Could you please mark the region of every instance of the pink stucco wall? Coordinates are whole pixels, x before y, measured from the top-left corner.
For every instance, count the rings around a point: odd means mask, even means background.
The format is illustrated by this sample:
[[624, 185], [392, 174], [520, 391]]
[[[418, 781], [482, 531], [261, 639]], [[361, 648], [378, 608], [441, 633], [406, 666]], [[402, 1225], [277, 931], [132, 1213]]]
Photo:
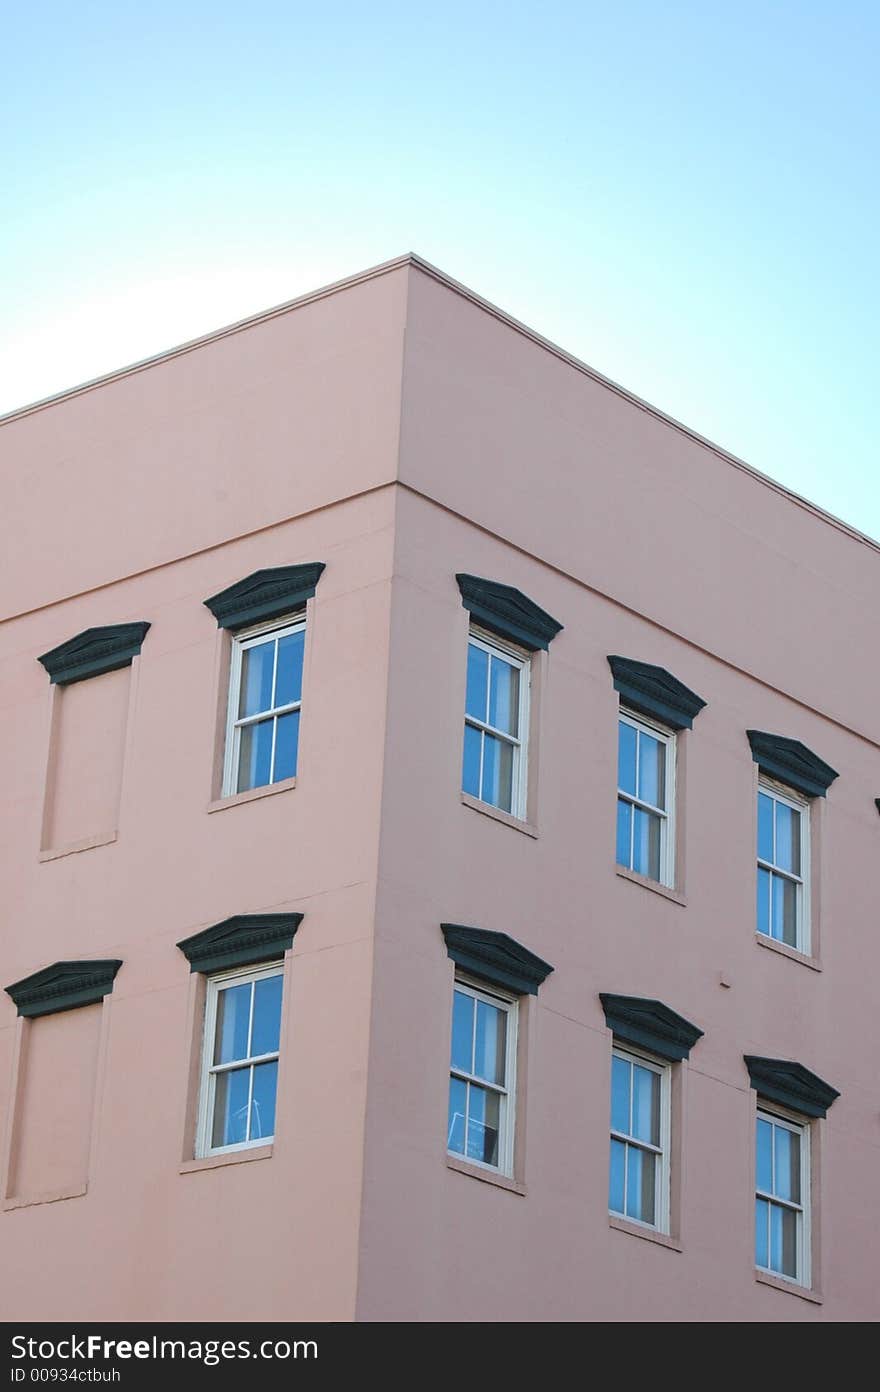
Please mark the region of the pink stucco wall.
[[[880, 827], [872, 800], [880, 790], [875, 650], [865, 639], [880, 580], [878, 551], [577, 370], [428, 276], [414, 273], [409, 292], [391, 652], [368, 1108], [359, 1314], [361, 1318], [777, 1320], [878, 1318], [877, 1244], [880, 1202], [874, 1181], [878, 1129], [877, 880], [872, 870]], [[452, 971], [438, 926], [443, 920], [508, 932], [556, 968], [529, 1006], [521, 1195], [447, 1168], [444, 1141]], [[541, 660], [534, 839], [462, 804], [459, 793], [467, 620], [453, 576], [461, 570], [516, 585], [566, 626]], [[706, 1031], [683, 1070], [679, 1251], [612, 1229], [607, 1216], [609, 1035], [598, 992], [658, 997]], [[616, 700], [606, 659], [612, 651], [666, 667], [709, 702], [682, 743], [680, 798], [684, 905], [615, 874]], [[753, 1093], [743, 1054], [797, 1059], [842, 1090], [816, 1137], [816, 1279], [823, 1305], [755, 1281], [753, 1262]], [[755, 767], [745, 733], [750, 726], [798, 737], [840, 771], [827, 800], [815, 807], [817, 970], [761, 945], [754, 932]]]
[[[394, 499], [388, 483], [396, 468], [405, 272], [375, 280], [6, 423], [1, 429], [6, 621], [2, 627], [3, 795], [2, 985], [64, 958], [119, 957], [125, 961], [107, 1001], [87, 1194], [57, 1202], [17, 1206], [15, 1173], [3, 1174], [1, 1312], [5, 1319], [147, 1318], [160, 1319], [352, 1318], [355, 1302], [374, 908], [385, 714]], [[232, 914], [289, 910], [305, 914], [287, 962], [276, 1138], [272, 1158], [192, 1168], [189, 1074], [197, 1038], [195, 981], [175, 942]], [[299, 770], [295, 788], [209, 812], [216, 790], [218, 715], [229, 650], [203, 599], [257, 569], [313, 559], [327, 564], [309, 613]], [[132, 666], [115, 841], [71, 854], [40, 860], [53, 691], [36, 656], [85, 628], [134, 619], [152, 622], [142, 653]], [[7, 994], [0, 995], [0, 1109], [8, 1152], [23, 1026]], [[87, 742], [67, 746], [59, 777], [92, 798]], [[60, 703], [85, 704], [116, 676], [69, 688]], [[51, 1097], [43, 1096], [42, 1138], [52, 1143]], [[81, 1012], [49, 1018], [58, 1031]]]
[[[878, 551], [573, 366], [410, 261], [403, 264], [1, 425], [9, 607], [0, 631], [0, 705], [3, 709], [3, 985], [61, 958], [120, 957], [125, 962], [99, 1015], [88, 1127], [75, 1136], [87, 1183], [41, 1175], [42, 1112], [26, 1134], [35, 1186], [19, 1193], [29, 1038], [7, 995], [0, 996], [0, 1136], [4, 1133], [0, 1305], [4, 1319], [877, 1319], [878, 1121], [877, 888], [870, 872], [880, 827], [876, 652], [864, 638], [880, 575]], [[271, 1155], [245, 1162], [192, 1164], [192, 1080], [201, 995], [175, 942], [234, 913], [290, 910], [305, 914], [286, 962], [277, 1134]], [[444, 1141], [452, 968], [438, 927], [443, 920], [509, 932], [556, 967], [528, 1008], [519, 1125], [521, 1194], [447, 1168]], [[299, 775], [293, 789], [215, 809], [220, 703], [228, 650], [202, 600], [257, 568], [313, 559], [327, 562], [309, 611]], [[657, 996], [706, 1031], [681, 1074], [680, 1251], [610, 1228], [606, 1211], [609, 1038], [597, 992]], [[566, 625], [540, 662], [531, 836], [462, 804], [459, 787], [467, 619], [453, 576], [460, 569], [518, 586]], [[755, 1099], [741, 1057], [748, 1052], [798, 1059], [842, 1090], [819, 1134], [820, 1305], [755, 1282], [752, 1263], [752, 1132]], [[667, 667], [709, 702], [682, 745], [683, 903], [617, 876], [614, 869], [615, 699], [605, 656], [614, 651]], [[820, 888], [817, 959], [813, 967], [757, 945], [753, 929], [754, 766], [744, 732], [751, 725], [800, 738], [841, 772], [816, 820]], [[128, 677], [113, 840], [48, 856], [46, 786], [89, 787], [88, 741], [49, 749], [60, 716], [37, 655], [88, 626], [145, 618], [152, 626]]]

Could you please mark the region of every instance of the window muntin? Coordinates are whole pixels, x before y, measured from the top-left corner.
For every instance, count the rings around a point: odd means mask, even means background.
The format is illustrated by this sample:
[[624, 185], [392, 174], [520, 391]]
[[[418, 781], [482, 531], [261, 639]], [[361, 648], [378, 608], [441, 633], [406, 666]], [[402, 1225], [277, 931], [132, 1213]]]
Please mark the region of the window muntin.
[[609, 1212], [664, 1232], [668, 1230], [669, 1190], [669, 1068], [615, 1047], [612, 1054], [610, 1167], [609, 1172]]
[[456, 979], [453, 998], [450, 1076], [447, 1128], [447, 1148], [449, 1153], [509, 1175], [513, 1167], [513, 1147], [517, 1006], [514, 1000], [494, 995]]
[[621, 711], [618, 728], [617, 864], [671, 887], [673, 881], [673, 829], [675, 736]]
[[804, 1285], [809, 1285], [809, 1131], [807, 1126], [790, 1122], [777, 1115], [759, 1111], [757, 1116], [756, 1161], [755, 1258], [756, 1267]]
[[809, 806], [762, 780], [758, 792], [756, 929], [759, 934], [772, 938], [800, 951], [809, 951], [808, 895], [809, 834]]
[[526, 815], [526, 765], [528, 728], [529, 658], [471, 630], [468, 647], [462, 787], [465, 793], [520, 818]]
[[208, 979], [196, 1156], [206, 1156], [268, 1143], [274, 1136], [283, 974], [281, 963], [270, 967], [227, 973]]
[[265, 626], [237, 636], [233, 641], [223, 789], [224, 797], [296, 776], [297, 765], [305, 632], [305, 617], [283, 625]]

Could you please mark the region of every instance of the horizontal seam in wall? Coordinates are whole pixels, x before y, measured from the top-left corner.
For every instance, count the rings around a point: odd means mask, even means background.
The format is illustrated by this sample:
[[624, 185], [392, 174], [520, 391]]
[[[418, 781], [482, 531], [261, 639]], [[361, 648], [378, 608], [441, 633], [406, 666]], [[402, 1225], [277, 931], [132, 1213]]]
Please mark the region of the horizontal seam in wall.
[[[867, 744], [874, 750], [880, 750], [880, 743], [833, 714], [811, 705], [803, 699], [753, 672], [730, 661], [718, 653], [575, 575], [558, 565], [535, 554], [508, 538], [400, 479], [391, 479], [355, 493], [345, 495], [301, 513], [281, 518], [247, 532], [239, 534], [88, 588], [0, 618], [0, 625], [15, 621], [85, 596], [198, 557], [348, 502], [352, 502], [388, 488], [399, 487], [494, 539], [588, 592], [594, 594], [730, 670], [781, 696]], [[393, 565], [391, 578], [403, 578]]]
[[753, 672], [732, 662], [716, 652], [619, 599], [558, 565], [537, 555], [500, 533], [473, 519], [408, 483], [398, 479], [398, 486], [420, 499], [463, 522], [576, 585], [580, 588], [603, 599], [629, 614], [734, 672], [781, 696], [867, 744], [873, 749], [880, 750], [880, 743], [840, 718], [809, 704], [801, 698]]
[[[239, 541], [245, 540], [346, 503], [358, 500], [397, 485], [399, 480], [390, 479], [357, 492], [344, 495], [305, 511], [277, 519], [246, 532], [242, 532], [183, 554], [175, 556], [139, 570], [121, 575], [82, 590], [61, 596], [30, 608], [0, 617], [0, 624], [9, 623], [55, 607], [142, 577], [222, 549]], [[388, 531], [387, 527], [378, 530]]]

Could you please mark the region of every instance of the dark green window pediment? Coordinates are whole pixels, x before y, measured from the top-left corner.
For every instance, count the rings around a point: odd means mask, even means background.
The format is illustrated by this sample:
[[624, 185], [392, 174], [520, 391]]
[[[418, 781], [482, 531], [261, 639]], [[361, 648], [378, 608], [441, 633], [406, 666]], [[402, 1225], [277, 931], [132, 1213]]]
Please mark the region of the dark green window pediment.
[[607, 1023], [616, 1040], [643, 1047], [660, 1057], [672, 1062], [677, 1062], [688, 1057], [691, 1049], [703, 1034], [702, 1030], [661, 1002], [654, 999], [599, 993]]
[[177, 945], [190, 963], [191, 972], [210, 972], [240, 966], [248, 966], [280, 957], [292, 946], [294, 936], [303, 918], [301, 913], [236, 915], [180, 941]]
[[754, 759], [763, 773], [782, 782], [809, 797], [824, 796], [833, 781], [838, 777], [838, 773], [802, 743], [794, 739], [757, 730], [746, 730]]
[[752, 1087], [762, 1098], [782, 1104], [803, 1115], [820, 1118], [825, 1116], [827, 1111], [839, 1095], [839, 1091], [798, 1062], [754, 1056], [744, 1056]]
[[100, 959], [95, 960], [59, 961], [5, 988], [17, 1007], [19, 1016], [38, 1017], [100, 1002], [112, 990], [115, 977], [123, 962], [118, 959]]
[[553, 967], [507, 934], [452, 924], [441, 924], [449, 956], [458, 966], [485, 981], [520, 994], [537, 994], [538, 988], [552, 971]]
[[551, 640], [562, 630], [562, 625], [516, 588], [493, 581], [459, 572], [456, 577], [464, 606], [471, 614], [473, 620], [501, 637], [506, 638], [530, 651], [548, 648]]
[[612, 671], [614, 687], [620, 694], [622, 703], [627, 707], [660, 721], [673, 729], [692, 728], [694, 718], [707, 703], [664, 668], [611, 654], [607, 659]]
[[134, 657], [140, 654], [144, 638], [151, 625], [147, 621], [89, 628], [37, 658], [48, 672], [52, 684], [68, 684], [128, 666]]
[[315, 562], [259, 570], [205, 600], [205, 604], [216, 618], [219, 627], [234, 630], [280, 617], [302, 607], [315, 593], [318, 581], [325, 567], [325, 563]]

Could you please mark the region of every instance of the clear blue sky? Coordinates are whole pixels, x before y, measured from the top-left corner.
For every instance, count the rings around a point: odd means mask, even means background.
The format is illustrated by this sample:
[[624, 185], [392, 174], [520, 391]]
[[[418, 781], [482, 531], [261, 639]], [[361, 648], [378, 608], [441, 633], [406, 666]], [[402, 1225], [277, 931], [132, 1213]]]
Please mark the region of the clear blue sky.
[[633, 0], [629, 3], [399, 3], [125, 2], [49, 0], [4, 10], [0, 90], [0, 410], [4, 412], [406, 251], [416, 251], [606, 374], [871, 535], [880, 538], [880, 481], [875, 427], [878, 376], [880, 167], [880, 4], [872, 0]]

